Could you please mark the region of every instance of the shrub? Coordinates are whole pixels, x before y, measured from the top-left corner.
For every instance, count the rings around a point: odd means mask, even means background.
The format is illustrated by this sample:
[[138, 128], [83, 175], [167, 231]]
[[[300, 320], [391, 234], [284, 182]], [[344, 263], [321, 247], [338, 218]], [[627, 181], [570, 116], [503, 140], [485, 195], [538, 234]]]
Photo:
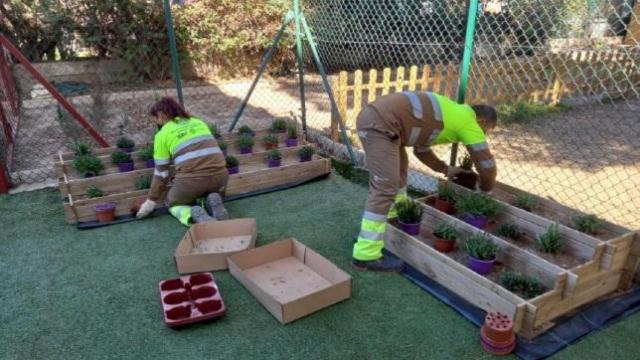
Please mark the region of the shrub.
[[511, 239], [516, 240], [520, 239], [523, 235], [523, 233], [517, 225], [513, 223], [502, 223], [497, 229], [496, 233], [500, 236], [506, 237]]
[[497, 110], [499, 123], [506, 125], [517, 123], [526, 123], [536, 118], [544, 116], [555, 112], [564, 110], [565, 106], [553, 106], [541, 103], [521, 102], [523, 101], [514, 103], [500, 105]]
[[287, 131], [287, 136], [289, 139], [293, 139], [297, 138], [298, 134], [297, 126], [293, 124], [292, 124], [288, 126]]
[[596, 216], [592, 214], [586, 214], [584, 215], [576, 215], [572, 217], [572, 221], [576, 229], [582, 232], [590, 234], [595, 234], [600, 226], [601, 224], [600, 220]]
[[283, 118], [277, 118], [272, 121], [272, 123], [270, 129], [270, 131], [275, 132], [281, 132], [287, 130], [287, 123], [285, 119]]
[[209, 129], [211, 133], [214, 138], [219, 139], [221, 136], [219, 129], [217, 124], [213, 123], [211, 124], [209, 124]]
[[236, 141], [236, 143], [240, 149], [251, 149], [253, 146], [253, 137], [248, 135], [240, 135]]
[[420, 203], [409, 198], [406, 198], [395, 204], [396, 212], [397, 210], [399, 220], [406, 224], [412, 224], [419, 223], [422, 218], [423, 209]]
[[436, 227], [434, 231], [434, 235], [444, 240], [453, 241], [457, 240], [458, 236], [459, 236], [458, 232], [453, 225], [445, 223], [441, 223], [436, 226]]
[[133, 162], [132, 161], [131, 155], [128, 153], [123, 152], [119, 151], [115, 151], [117, 152], [112, 153], [111, 157], [114, 164], [129, 163]]
[[278, 145], [279, 141], [278, 137], [272, 134], [268, 134], [263, 137], [263, 141], [265, 145]]
[[226, 166], [227, 168], [231, 168], [235, 167], [239, 165], [239, 162], [237, 158], [233, 156], [227, 156], [226, 159]]
[[556, 253], [560, 251], [563, 246], [563, 241], [559, 233], [558, 224], [551, 224], [545, 233], [538, 236], [537, 241], [539, 247], [543, 252], [550, 253]]
[[150, 160], [154, 158], [153, 156], [154, 154], [154, 149], [152, 144], [150, 144], [139, 150], [138, 154], [140, 158], [141, 159], [147, 161], [145, 160]]
[[87, 155], [91, 154], [91, 145], [87, 143], [80, 141], [76, 142], [74, 142], [74, 154], [77, 156]]
[[225, 140], [221, 138], [217, 140], [218, 146], [223, 152], [227, 150], [228, 146]]
[[267, 160], [280, 160], [282, 159], [282, 155], [280, 151], [281, 150], [274, 149], [272, 150], [270, 150], [266, 155]]
[[135, 189], [138, 190], [142, 190], [147, 189], [151, 187], [152, 179], [150, 176], [141, 176], [136, 179], [135, 185]]
[[525, 194], [523, 195], [518, 195], [514, 203], [515, 206], [529, 212], [536, 206], [537, 202], [536, 198], [534, 196]]
[[510, 291], [522, 294], [525, 299], [531, 299], [545, 292], [545, 288], [539, 280], [533, 277], [527, 277], [517, 272], [508, 271], [501, 274], [500, 283], [504, 287]]
[[438, 196], [440, 200], [446, 201], [453, 204], [455, 202], [457, 195], [454, 188], [449, 184], [445, 183], [441, 183], [438, 185], [437, 192]]
[[473, 167], [473, 162], [471, 158], [470, 154], [466, 154], [461, 158], [459, 160], [459, 164], [460, 168], [461, 168], [468, 171], [472, 171]]
[[497, 254], [498, 250], [498, 246], [491, 241], [488, 237], [482, 234], [474, 234], [465, 241], [464, 247], [466, 252], [475, 259], [487, 261], [496, 259]]
[[238, 133], [242, 135], [247, 135], [252, 136], [256, 133], [247, 125], [243, 125], [238, 129]]
[[118, 139], [117, 143], [117, 147], [123, 149], [129, 149], [134, 147], [135, 145], [134, 141], [126, 137], [122, 137]]
[[104, 166], [101, 160], [93, 155], [89, 154], [79, 156], [74, 159], [74, 167], [78, 173], [82, 173], [85, 177], [96, 176], [103, 170], [104, 170]]
[[306, 145], [304, 146], [298, 150], [298, 155], [301, 157], [308, 157], [312, 156], [315, 152], [315, 150], [312, 146]]
[[465, 213], [476, 216], [482, 216], [493, 217], [501, 213], [503, 210], [502, 206], [492, 198], [483, 194], [474, 193], [470, 193], [466, 195], [458, 198], [457, 197], [456, 204], [457, 209]]
[[95, 198], [102, 197], [104, 196], [104, 192], [101, 189], [94, 185], [91, 185], [87, 190], [87, 194], [89, 198]]

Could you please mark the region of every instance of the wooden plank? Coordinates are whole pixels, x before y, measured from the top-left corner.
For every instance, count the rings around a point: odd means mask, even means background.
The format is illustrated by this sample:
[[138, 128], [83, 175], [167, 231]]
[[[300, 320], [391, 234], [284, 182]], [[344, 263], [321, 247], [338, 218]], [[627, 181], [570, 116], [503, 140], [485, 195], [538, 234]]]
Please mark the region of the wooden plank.
[[408, 90], [411, 91], [416, 91], [417, 79], [418, 68], [414, 65], [413, 64], [410, 68], [409, 77]]
[[383, 69], [383, 77], [382, 82], [383, 80], [382, 87], [382, 94], [383, 96], [389, 94], [391, 85], [391, 69], [387, 67]]
[[396, 69], [396, 78], [394, 86], [396, 94], [397, 92], [401, 92], [404, 90], [405, 80], [404, 82], [405, 72], [405, 68], [401, 66]]
[[368, 103], [374, 102], [377, 96], [377, 70], [372, 68], [369, 72], [368, 93]]
[[422, 76], [420, 82], [420, 89], [423, 91], [430, 91], [432, 90], [429, 86], [432, 79], [431, 72], [431, 66], [429, 65], [424, 65], [422, 71]]
[[[460, 296], [474, 305], [486, 311], [499, 311], [509, 316], [513, 319], [522, 317], [516, 315], [518, 305], [527, 302], [487, 279], [479, 275], [415, 238], [406, 234], [392, 226], [388, 226], [385, 236], [385, 247], [390, 251], [404, 260], [422, 273]], [[522, 324], [514, 324], [515, 328], [519, 329]]]
[[347, 121], [347, 128], [351, 131], [355, 132], [356, 126], [356, 119], [362, 108], [362, 102], [363, 80], [363, 74], [361, 70], [357, 70], [354, 74], [354, 79], [353, 102], [353, 109], [350, 113], [349, 117]]

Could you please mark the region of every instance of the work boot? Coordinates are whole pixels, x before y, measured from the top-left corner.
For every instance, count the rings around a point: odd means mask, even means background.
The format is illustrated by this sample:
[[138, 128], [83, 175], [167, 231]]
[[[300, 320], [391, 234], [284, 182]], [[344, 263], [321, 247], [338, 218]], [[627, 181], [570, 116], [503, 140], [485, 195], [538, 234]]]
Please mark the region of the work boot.
[[353, 258], [351, 264], [353, 269], [360, 271], [368, 271], [391, 272], [399, 272], [403, 270], [404, 266], [404, 262], [398, 259], [393, 258], [387, 255], [383, 255], [380, 259], [368, 261], [364, 261]]
[[207, 214], [206, 210], [199, 206], [192, 206], [191, 209], [191, 222], [194, 223], [200, 223], [209, 221], [216, 220]]
[[205, 203], [205, 207], [208, 213], [213, 217], [218, 220], [228, 220], [229, 216], [227, 211], [223, 205], [222, 199], [218, 193], [210, 193], [206, 198]]

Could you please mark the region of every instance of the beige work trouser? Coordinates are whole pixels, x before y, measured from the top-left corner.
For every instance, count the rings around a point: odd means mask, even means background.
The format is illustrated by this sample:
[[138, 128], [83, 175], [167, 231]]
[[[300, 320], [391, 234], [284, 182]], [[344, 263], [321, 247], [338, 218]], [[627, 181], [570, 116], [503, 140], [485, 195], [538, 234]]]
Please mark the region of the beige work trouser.
[[206, 196], [211, 193], [221, 193], [222, 196], [228, 180], [228, 174], [225, 168], [223, 172], [209, 176], [195, 177], [190, 177], [174, 178], [173, 184], [167, 194], [165, 202], [169, 208], [169, 212], [183, 224], [189, 227], [191, 215], [191, 206], [194, 205], [197, 199]]
[[362, 261], [378, 260], [382, 255], [384, 235], [388, 216], [392, 216], [389, 211], [396, 200], [406, 196], [406, 189], [408, 169], [408, 156], [400, 141], [397, 131], [393, 129], [384, 122], [379, 114], [373, 107], [367, 106], [359, 115], [356, 123], [359, 137], [365, 152], [365, 161], [370, 174], [369, 185], [369, 193], [362, 219], [360, 232], [353, 250], [353, 258]]

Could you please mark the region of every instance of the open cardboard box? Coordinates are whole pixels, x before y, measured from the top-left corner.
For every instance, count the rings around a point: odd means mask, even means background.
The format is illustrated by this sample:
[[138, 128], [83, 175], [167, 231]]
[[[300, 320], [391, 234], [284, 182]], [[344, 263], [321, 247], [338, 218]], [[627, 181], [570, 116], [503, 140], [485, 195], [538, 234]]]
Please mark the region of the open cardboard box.
[[257, 235], [257, 226], [254, 218], [220, 221], [211, 221], [192, 225], [179, 243], [174, 254], [177, 269], [180, 274], [228, 269], [227, 260], [228, 256], [254, 247]]
[[231, 275], [246, 287], [281, 323], [285, 324], [321, 309], [349, 298], [351, 291], [351, 277], [332, 263], [303, 244], [294, 239], [284, 239], [264, 246], [230, 256], [228, 260]]

